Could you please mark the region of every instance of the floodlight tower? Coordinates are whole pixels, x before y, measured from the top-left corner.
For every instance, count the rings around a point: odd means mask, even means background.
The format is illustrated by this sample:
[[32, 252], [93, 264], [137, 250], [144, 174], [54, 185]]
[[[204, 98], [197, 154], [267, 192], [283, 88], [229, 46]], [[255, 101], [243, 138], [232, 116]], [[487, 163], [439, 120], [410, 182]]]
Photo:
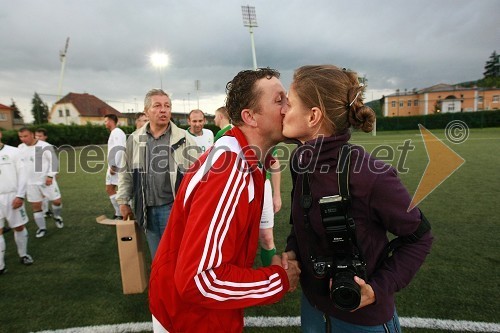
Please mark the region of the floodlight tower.
[[249, 28], [250, 35], [251, 41], [251, 45], [253, 60], [253, 67], [255, 71], [257, 68], [257, 63], [256, 56], [254, 39], [253, 34], [253, 29], [254, 27], [258, 27], [256, 17], [255, 7], [247, 5], [248, 6], [241, 6], [242, 9], [243, 21], [244, 26]]
[[160, 88], [163, 89], [162, 78], [163, 74], [163, 70], [169, 63], [169, 59], [167, 54], [162, 52], [154, 52], [150, 57], [151, 62], [154, 67], [158, 69], [159, 74], [160, 78]]
[[64, 73], [65, 64], [66, 60], [66, 56], [69, 44], [69, 37], [67, 37], [65, 46], [64, 51], [60, 51], [61, 70], [58, 88], [58, 99], [62, 98], [61, 97], [62, 89], [62, 84]]

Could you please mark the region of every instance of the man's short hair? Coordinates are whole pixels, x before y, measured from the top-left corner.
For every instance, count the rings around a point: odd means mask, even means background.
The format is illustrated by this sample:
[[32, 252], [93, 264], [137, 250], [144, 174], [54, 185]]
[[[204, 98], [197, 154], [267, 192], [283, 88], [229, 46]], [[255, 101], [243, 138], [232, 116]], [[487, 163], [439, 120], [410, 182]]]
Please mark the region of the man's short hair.
[[230, 119], [229, 116], [227, 108], [224, 106], [220, 107], [214, 112], [216, 113], [220, 113], [223, 117], [224, 118], [228, 120]]
[[19, 133], [27, 131], [32, 132], [30, 133], [34, 134], [33, 130], [27, 127], [22, 127], [18, 130], [18, 134]]
[[260, 68], [256, 70], [244, 70], [239, 72], [231, 81], [226, 84], [226, 91], [227, 95], [226, 100], [226, 107], [232, 123], [237, 126], [242, 124], [241, 111], [244, 109], [253, 109], [258, 110], [258, 101], [262, 92], [256, 89], [255, 83], [259, 80], [265, 78], [270, 79], [273, 77], [279, 78], [280, 74], [277, 70], [266, 68]]
[[188, 115], [188, 119], [190, 119], [191, 114], [194, 113], [198, 112], [202, 114], [204, 119], [205, 119], [205, 115], [203, 111], [199, 109], [194, 109], [190, 111]]
[[48, 134], [47, 130], [45, 128], [39, 127], [41, 128], [38, 128], [34, 131], [37, 133], [41, 133], [45, 136], [49, 135]]
[[135, 115], [135, 120], [136, 120], [143, 116], [145, 116], [147, 115], [143, 112], [137, 112]]
[[166, 92], [161, 89], [150, 89], [152, 90], [148, 91], [145, 97], [144, 102], [144, 111], [146, 111], [151, 107], [152, 103], [152, 96], [162, 95], [168, 97], [171, 103], [170, 97]]
[[118, 117], [114, 114], [106, 114], [104, 117], [109, 119], [113, 121], [114, 121], [115, 124], [119, 123], [118, 122]]

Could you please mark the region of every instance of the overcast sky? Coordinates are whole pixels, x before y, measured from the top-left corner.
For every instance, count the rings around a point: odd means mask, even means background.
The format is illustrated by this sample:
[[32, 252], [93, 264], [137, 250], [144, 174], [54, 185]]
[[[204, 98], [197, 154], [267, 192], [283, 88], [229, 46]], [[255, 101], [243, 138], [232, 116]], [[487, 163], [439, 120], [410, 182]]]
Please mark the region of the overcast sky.
[[[367, 101], [401, 89], [423, 88], [440, 83], [457, 83], [481, 78], [486, 61], [494, 50], [500, 51], [500, 0], [381, 0], [359, 1], [319, 0], [309, 1], [287, 0], [254, 0], [248, 3], [229, 0], [198, 1], [192, 0], [173, 1], [63, 0], [30, 1], [25, 0], [0, 0], [0, 104], [10, 105], [12, 98], [29, 121], [32, 95], [37, 91], [50, 108], [56, 99], [61, 71], [59, 52], [64, 49], [66, 38], [70, 36], [61, 94], [86, 92], [109, 102], [121, 112], [142, 110], [144, 94], [150, 89], [160, 87], [160, 72], [151, 65], [150, 54], [161, 50], [169, 55], [170, 63], [162, 72], [163, 87], [173, 98], [173, 111], [183, 112], [198, 107], [209, 114], [224, 103], [225, 85], [238, 71], [252, 67], [250, 35], [242, 23], [241, 5], [255, 6], [258, 24], [254, 34], [258, 67], [273, 67], [281, 72], [284, 85], [288, 89], [294, 69], [302, 65], [329, 63], [352, 69], [368, 79]], [[200, 80], [200, 90], [196, 92], [194, 80]]]

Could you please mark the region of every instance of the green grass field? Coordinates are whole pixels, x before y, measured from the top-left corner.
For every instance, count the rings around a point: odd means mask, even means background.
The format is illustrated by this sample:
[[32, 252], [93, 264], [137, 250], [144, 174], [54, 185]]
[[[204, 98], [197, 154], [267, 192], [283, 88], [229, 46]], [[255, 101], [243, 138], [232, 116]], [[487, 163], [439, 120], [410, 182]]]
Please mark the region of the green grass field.
[[[86, 326], [150, 321], [146, 294], [122, 295], [115, 229], [111, 227], [97, 224], [95, 218], [101, 214], [112, 215], [112, 208], [104, 189], [104, 169], [97, 173], [85, 173], [78, 167], [76, 173], [67, 173], [67, 155], [61, 154], [61, 173], [58, 179], [63, 196], [65, 229], [56, 229], [53, 220], [48, 219], [48, 235], [41, 239], [34, 238], [36, 227], [32, 219], [29, 224], [29, 252], [35, 260], [34, 266], [26, 267], [19, 263], [12, 232], [5, 235], [7, 245], [6, 262], [9, 272], [0, 277], [0, 332], [28, 332]], [[494, 203], [500, 190], [500, 128], [487, 129], [473, 129], [465, 143], [455, 145], [446, 140], [443, 129], [431, 131], [467, 162], [438, 187], [419, 205], [431, 222], [435, 239], [432, 252], [412, 283], [397, 295], [398, 314], [402, 317], [419, 317], [500, 323], [500, 284], [497, 279], [500, 274], [500, 253], [498, 243], [500, 219]], [[422, 140], [417, 131], [405, 132], [378, 132], [377, 136], [355, 133], [352, 142], [362, 144], [370, 153], [376, 147], [383, 145], [395, 152], [394, 165], [399, 157], [396, 147], [409, 138], [415, 149], [409, 153], [404, 165], [410, 170], [400, 176], [410, 192], [414, 193], [428, 161]], [[283, 206], [275, 220], [275, 237], [278, 250], [282, 252], [290, 226], [288, 222], [290, 181], [288, 168], [283, 174], [282, 188]], [[299, 316], [299, 293], [288, 294], [279, 304], [248, 309], [246, 316]], [[299, 327], [285, 328], [246, 328], [244, 332], [300, 332]], [[405, 332], [442, 332], [446, 331], [403, 328]], [[93, 162], [91, 166], [99, 170], [99, 162]]]

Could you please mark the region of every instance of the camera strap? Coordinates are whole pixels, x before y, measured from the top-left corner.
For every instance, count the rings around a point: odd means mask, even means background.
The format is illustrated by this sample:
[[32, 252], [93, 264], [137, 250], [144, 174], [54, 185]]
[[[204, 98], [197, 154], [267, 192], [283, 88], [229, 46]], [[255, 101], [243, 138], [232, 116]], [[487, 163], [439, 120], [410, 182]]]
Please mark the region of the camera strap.
[[[338, 179], [339, 194], [342, 199], [342, 203], [346, 217], [346, 225], [353, 248], [364, 262], [363, 255], [359, 249], [355, 232], [355, 224], [349, 210], [350, 205], [349, 178], [350, 165], [351, 145], [346, 143], [340, 148], [337, 167], [336, 171]], [[306, 231], [311, 239], [309, 240], [308, 244], [312, 244], [313, 232], [310, 225], [309, 212], [312, 205], [312, 199], [310, 183], [310, 171], [303, 173], [302, 184], [301, 206], [303, 209], [304, 223]], [[313, 262], [316, 258], [311, 247], [309, 247], [310, 258]]]
[[432, 229], [430, 223], [420, 210], [421, 216], [421, 221], [416, 231], [410, 235], [406, 236], [400, 236], [392, 240], [387, 244], [379, 258], [375, 267], [375, 270], [379, 268], [383, 263], [387, 259], [391, 256], [396, 249], [405, 244], [411, 244], [416, 242], [426, 233]]

